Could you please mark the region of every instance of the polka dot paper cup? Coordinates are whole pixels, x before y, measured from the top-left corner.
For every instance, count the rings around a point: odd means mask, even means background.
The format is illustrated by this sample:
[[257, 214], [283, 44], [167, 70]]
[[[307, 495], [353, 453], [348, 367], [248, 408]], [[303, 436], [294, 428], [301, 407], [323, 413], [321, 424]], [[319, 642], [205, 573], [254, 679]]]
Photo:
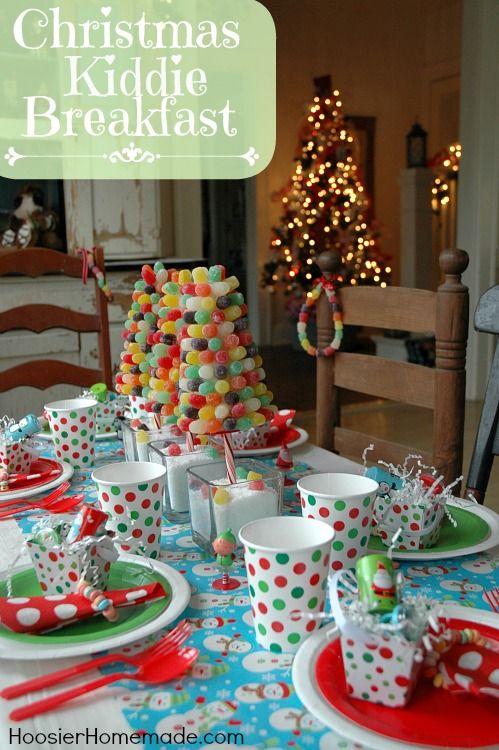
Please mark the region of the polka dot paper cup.
[[32, 463], [38, 455], [30, 446], [28, 442], [7, 443], [0, 440], [0, 469], [6, 469], [9, 474], [28, 474]]
[[166, 468], [160, 464], [141, 462], [121, 462], [104, 466], [93, 472], [92, 477], [96, 485], [101, 509], [109, 515], [108, 528], [113, 530], [122, 539], [121, 549], [126, 552], [134, 552], [154, 559], [158, 558], [160, 549], [162, 504], [166, 475]]
[[96, 426], [96, 414], [97, 400], [78, 398], [53, 402], [45, 405], [44, 410], [49, 423], [55, 448], [57, 458], [72, 465], [76, 469], [85, 469], [93, 466], [94, 462]]
[[130, 413], [132, 418], [139, 418], [143, 417], [148, 416], [146, 409], [147, 399], [141, 396], [130, 395], [129, 397]]
[[305, 476], [298, 481], [297, 485], [301, 498], [302, 515], [306, 518], [320, 520], [331, 526], [335, 533], [331, 556], [331, 567], [333, 571], [354, 567], [357, 559], [366, 552], [369, 540], [374, 502], [378, 483], [370, 478], [360, 475], [337, 473], [325, 473]]
[[331, 545], [334, 535], [333, 530], [325, 524], [315, 520], [296, 517], [271, 517], [251, 522], [242, 527], [238, 536], [243, 545], [257, 642], [266, 649], [276, 652], [296, 652], [305, 639], [318, 627], [318, 621], [299, 617], [299, 612], [318, 613], [324, 609]]

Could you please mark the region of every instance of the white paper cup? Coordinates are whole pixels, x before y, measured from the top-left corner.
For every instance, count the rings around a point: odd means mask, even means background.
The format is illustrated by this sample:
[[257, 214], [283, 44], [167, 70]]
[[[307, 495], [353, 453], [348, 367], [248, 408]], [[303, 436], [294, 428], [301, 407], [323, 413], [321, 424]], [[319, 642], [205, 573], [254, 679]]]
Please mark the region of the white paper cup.
[[129, 395], [130, 412], [132, 418], [139, 418], [143, 417], [150, 416], [146, 409], [147, 399], [141, 396]]
[[160, 549], [162, 504], [166, 474], [166, 468], [160, 464], [141, 462], [119, 462], [104, 466], [93, 472], [92, 477], [97, 487], [99, 503], [102, 510], [109, 514], [108, 528], [114, 530], [119, 537], [131, 540], [120, 545], [124, 551], [137, 552], [151, 558], [158, 558]]
[[37, 454], [26, 441], [22, 442], [10, 443], [0, 441], [0, 469], [6, 469], [9, 474], [28, 474], [32, 463], [37, 458]]
[[94, 461], [96, 426], [96, 413], [97, 401], [93, 399], [78, 398], [53, 402], [43, 406], [49, 422], [57, 458], [72, 465], [76, 469], [84, 469], [93, 466]]
[[341, 473], [325, 473], [305, 476], [298, 481], [297, 485], [301, 498], [302, 515], [307, 518], [323, 521], [334, 529], [335, 535], [331, 553], [331, 567], [333, 571], [354, 567], [357, 559], [366, 552], [369, 540], [375, 495], [379, 485], [373, 479], [360, 475]]
[[318, 621], [297, 616], [297, 612], [318, 613], [324, 609], [331, 545], [335, 533], [327, 525], [315, 520], [297, 517], [271, 517], [251, 522], [242, 527], [239, 537], [244, 549], [249, 588], [257, 642], [266, 649], [276, 652], [295, 652], [306, 638], [319, 627]]

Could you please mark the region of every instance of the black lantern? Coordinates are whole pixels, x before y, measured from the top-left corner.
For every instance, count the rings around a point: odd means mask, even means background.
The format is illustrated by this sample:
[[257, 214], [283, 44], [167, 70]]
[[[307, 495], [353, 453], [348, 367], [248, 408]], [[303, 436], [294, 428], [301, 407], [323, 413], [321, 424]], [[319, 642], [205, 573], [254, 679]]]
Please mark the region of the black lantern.
[[426, 154], [426, 145], [427, 133], [417, 121], [416, 121], [409, 132], [406, 137], [407, 145], [407, 168], [420, 167], [426, 167], [427, 163]]

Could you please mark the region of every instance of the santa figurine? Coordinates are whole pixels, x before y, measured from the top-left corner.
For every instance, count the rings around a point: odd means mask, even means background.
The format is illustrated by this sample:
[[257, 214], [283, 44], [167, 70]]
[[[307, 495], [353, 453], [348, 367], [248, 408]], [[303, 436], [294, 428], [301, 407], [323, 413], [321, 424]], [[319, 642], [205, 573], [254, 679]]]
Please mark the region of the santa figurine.
[[278, 456], [276, 460], [276, 466], [281, 469], [288, 470], [292, 468], [294, 464], [289, 450], [287, 444], [283, 442], [279, 451]]
[[394, 597], [396, 594], [396, 588], [392, 576], [382, 561], [378, 560], [377, 563], [377, 569], [373, 576], [371, 586], [375, 594], [382, 597]]
[[222, 570], [223, 574], [222, 578], [213, 582], [212, 586], [218, 590], [231, 590], [239, 587], [239, 582], [235, 579], [230, 578], [229, 571], [233, 564], [234, 556], [234, 551], [237, 545], [236, 539], [230, 527], [217, 537], [212, 544], [213, 549], [216, 554], [216, 561]]

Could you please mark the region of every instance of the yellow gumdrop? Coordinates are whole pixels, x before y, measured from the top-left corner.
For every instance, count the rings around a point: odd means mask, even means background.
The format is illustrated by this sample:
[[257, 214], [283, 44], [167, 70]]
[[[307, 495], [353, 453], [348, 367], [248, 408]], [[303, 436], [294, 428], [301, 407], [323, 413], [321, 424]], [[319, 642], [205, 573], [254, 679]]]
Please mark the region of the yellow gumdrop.
[[192, 277], [191, 278], [191, 274], [190, 270], [184, 269], [179, 272], [179, 276], [178, 279], [180, 284], [184, 284], [190, 282]]
[[166, 334], [175, 334], [176, 332], [175, 322], [173, 321], [166, 321], [162, 323], [161, 327], [161, 331]]
[[192, 272], [192, 278], [195, 283], [202, 283], [208, 281], [208, 269], [205, 267], [195, 267]]
[[225, 283], [230, 285], [230, 287], [231, 291], [235, 290], [239, 285], [239, 281], [236, 276], [231, 276], [225, 279]]
[[218, 505], [227, 505], [230, 501], [230, 496], [228, 491], [220, 486], [215, 492], [213, 498], [214, 503]]
[[129, 373], [133, 365], [129, 363], [121, 363], [120, 367], [120, 371], [123, 373]]
[[255, 368], [258, 368], [262, 366], [263, 362], [263, 361], [262, 357], [258, 354], [254, 356]]
[[209, 437], [206, 435], [202, 435], [199, 437], [199, 441], [201, 445], [208, 445], [209, 443]]
[[186, 359], [187, 363], [193, 365], [197, 365], [200, 363], [199, 356], [199, 352], [197, 351], [192, 351], [187, 353]]
[[140, 352], [140, 344], [133, 342], [129, 342], [127, 349], [128, 354], [132, 354]]
[[132, 355], [132, 361], [136, 364], [138, 364], [146, 360], [146, 354], [143, 352], [139, 352]]
[[150, 302], [150, 295], [148, 294], [142, 294], [137, 300], [139, 304], [149, 304]]
[[141, 373], [139, 376], [139, 381], [141, 385], [148, 385], [149, 381], [149, 373]]
[[144, 430], [138, 430], [136, 434], [136, 442], [139, 444], [143, 444], [148, 443], [148, 432]]
[[175, 383], [179, 381], [180, 375], [179, 370], [176, 368], [171, 368], [169, 372], [169, 380], [173, 383]]
[[215, 309], [216, 305], [215, 299], [209, 296], [203, 298], [201, 308], [205, 311], [210, 312], [210, 313]]
[[168, 293], [164, 295], [163, 300], [163, 306], [170, 308], [174, 308], [178, 306], [178, 295], [174, 294], [168, 294]]
[[122, 384], [121, 387], [121, 393], [124, 395], [130, 395], [132, 392], [133, 386], [129, 384]]
[[237, 361], [245, 358], [247, 354], [247, 350], [242, 346], [238, 346], [229, 350], [229, 359], [232, 361]]
[[185, 392], [184, 392], [180, 394], [180, 404], [184, 405], [188, 405], [189, 404], [190, 394]]
[[266, 393], [267, 389], [266, 383], [260, 382], [253, 386], [254, 395], [257, 397]]
[[271, 402], [274, 399], [274, 395], [272, 391], [268, 390], [267, 389], [266, 395]]
[[233, 321], [241, 317], [241, 310], [240, 306], [236, 305], [232, 305], [225, 309], [225, 319], [228, 321]]
[[192, 324], [190, 326], [189, 324], [187, 331], [189, 336], [193, 338], [202, 338], [203, 335], [202, 330], [202, 325]]
[[203, 406], [199, 411], [199, 415], [198, 413], [199, 418], [207, 421], [211, 419], [215, 416], [215, 411], [214, 407], [210, 406]]
[[229, 382], [226, 380], [218, 380], [215, 384], [215, 391], [221, 394], [225, 394], [229, 392], [230, 388]]
[[266, 419], [264, 415], [259, 412], [255, 412], [250, 415], [251, 422], [252, 421], [253, 426], [259, 426], [263, 425], [266, 421]]
[[259, 480], [262, 479], [263, 474], [256, 472], [250, 470], [248, 473], [247, 477], [247, 481]]

